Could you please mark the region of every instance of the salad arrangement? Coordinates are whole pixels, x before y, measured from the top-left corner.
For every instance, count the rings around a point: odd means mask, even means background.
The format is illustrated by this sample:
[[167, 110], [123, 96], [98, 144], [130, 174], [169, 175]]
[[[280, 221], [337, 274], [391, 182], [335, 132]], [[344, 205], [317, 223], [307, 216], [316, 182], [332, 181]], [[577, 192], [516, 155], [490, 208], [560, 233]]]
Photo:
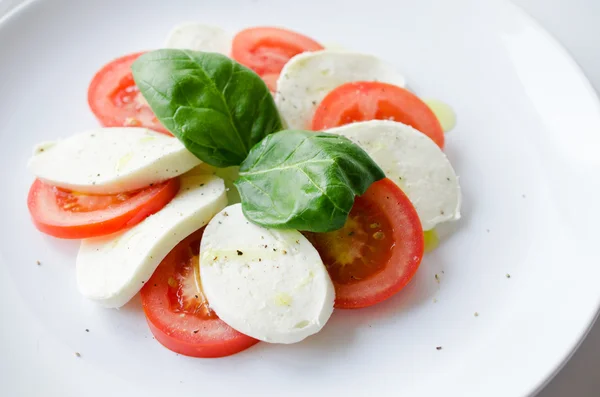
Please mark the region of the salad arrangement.
[[98, 72], [89, 86], [87, 101], [102, 126], [59, 141], [39, 144], [28, 164], [35, 178], [27, 202], [34, 224], [42, 232], [58, 238], [82, 239], [76, 263], [78, 289], [85, 297], [111, 309], [121, 307], [140, 291], [148, 325], [158, 341], [173, 351], [194, 357], [220, 357], [240, 352], [259, 342], [296, 343], [323, 329], [335, 308], [354, 309], [375, 305], [399, 292], [414, 276], [424, 254], [424, 238], [440, 223], [459, 219], [461, 199], [458, 178], [443, 151], [444, 131], [432, 108], [405, 87], [405, 78], [390, 65], [371, 55], [326, 49], [311, 38], [285, 29], [264, 27], [245, 29], [231, 38], [226, 31], [206, 25], [190, 23], [177, 26], [169, 35], [164, 49], [124, 56], [109, 63]]

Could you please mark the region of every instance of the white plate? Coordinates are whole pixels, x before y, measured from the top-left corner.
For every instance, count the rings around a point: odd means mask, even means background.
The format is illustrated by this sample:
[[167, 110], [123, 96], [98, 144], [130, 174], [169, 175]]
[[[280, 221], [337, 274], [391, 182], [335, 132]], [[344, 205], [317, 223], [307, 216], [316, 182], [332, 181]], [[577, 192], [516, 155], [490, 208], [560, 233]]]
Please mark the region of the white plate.
[[[310, 395], [320, 393], [421, 396], [435, 395], [503, 397], [524, 396], [537, 391], [568, 357], [594, 321], [600, 300], [600, 255], [597, 248], [600, 194], [600, 109], [597, 98], [577, 66], [547, 34], [510, 4], [475, 0], [401, 1], [261, 1], [39, 0], [21, 8], [0, 23], [0, 157], [2, 172], [0, 263], [0, 394], [8, 396], [209, 395], [213, 393]], [[118, 311], [99, 309], [77, 295], [73, 269], [77, 243], [54, 240], [36, 232], [29, 219], [24, 198], [32, 179], [24, 167], [34, 142], [68, 135], [97, 124], [86, 104], [86, 88], [94, 72], [110, 59], [126, 53], [160, 46], [172, 25], [185, 20], [207, 21], [234, 31], [248, 25], [275, 24], [303, 31], [323, 42], [332, 42], [385, 57], [406, 73], [410, 86], [423, 96], [441, 98], [454, 106], [459, 116], [458, 128], [448, 135], [447, 152], [461, 177], [464, 194], [464, 216], [455, 232], [432, 254], [428, 255], [412, 284], [396, 297], [376, 307], [357, 311], [337, 311], [323, 332], [299, 344], [288, 346], [261, 344], [238, 355], [218, 360], [191, 359], [173, 354], [152, 339], [137, 301]]]

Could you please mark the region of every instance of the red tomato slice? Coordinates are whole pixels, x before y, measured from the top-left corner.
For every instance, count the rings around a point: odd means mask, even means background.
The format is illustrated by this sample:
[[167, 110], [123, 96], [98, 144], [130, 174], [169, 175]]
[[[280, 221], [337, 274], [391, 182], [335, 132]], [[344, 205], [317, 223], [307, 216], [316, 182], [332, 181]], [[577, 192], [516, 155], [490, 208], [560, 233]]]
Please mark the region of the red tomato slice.
[[241, 31], [234, 37], [232, 45], [232, 58], [254, 71], [265, 80], [271, 91], [276, 91], [276, 82], [279, 75], [285, 64], [294, 56], [302, 52], [322, 50], [324, 48], [320, 44], [308, 37], [298, 33], [280, 28], [268, 27], [256, 27], [246, 29]]
[[34, 223], [39, 230], [54, 237], [73, 239], [87, 238], [110, 234], [134, 225], [163, 208], [177, 193], [179, 189], [179, 179], [175, 178], [170, 180], [141, 190], [111, 195], [89, 195], [61, 189], [37, 180], [31, 186], [28, 197], [28, 207]]
[[418, 269], [424, 252], [424, 244], [423, 231], [416, 211], [406, 195], [390, 180], [386, 178], [371, 185], [364, 195], [357, 197], [344, 227], [337, 231], [326, 233], [307, 233], [307, 237], [313, 244], [320, 254], [334, 283], [336, 295], [335, 307], [349, 309], [371, 306], [392, 296], [406, 286]]
[[201, 229], [180, 242], [164, 259], [150, 279], [141, 290], [142, 303], [148, 324], [155, 338], [167, 348], [177, 353], [194, 357], [221, 357], [235, 354], [256, 344], [257, 340], [236, 331], [223, 322], [210, 308], [202, 291], [199, 272], [199, 246], [204, 229]]
[[261, 76], [263, 80], [269, 89], [272, 93], [276, 92], [277, 88], [277, 82], [280, 74], [278, 73], [267, 73]]
[[150, 128], [159, 132], [170, 134], [160, 123], [139, 91], [135, 83], [131, 70], [131, 65], [142, 53], [135, 53], [113, 60], [96, 73], [88, 89], [88, 104], [103, 127], [117, 127], [126, 126]]
[[378, 120], [393, 120], [409, 125], [429, 136], [442, 149], [444, 145], [444, 133], [439, 121], [431, 109], [418, 97], [406, 89], [394, 85], [378, 82], [352, 82], [340, 86], [333, 90], [325, 97], [316, 110], [312, 122], [312, 129], [318, 131], [359, 121]]

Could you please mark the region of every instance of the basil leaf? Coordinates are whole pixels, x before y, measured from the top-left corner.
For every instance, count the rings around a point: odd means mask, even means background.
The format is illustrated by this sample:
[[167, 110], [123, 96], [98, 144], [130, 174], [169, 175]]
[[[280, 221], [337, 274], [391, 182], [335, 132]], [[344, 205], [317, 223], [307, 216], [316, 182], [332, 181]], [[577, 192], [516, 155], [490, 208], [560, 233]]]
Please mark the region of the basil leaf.
[[281, 120], [269, 89], [259, 76], [249, 69], [220, 54], [171, 49], [163, 49], [144, 54], [133, 63], [132, 68], [134, 79], [140, 91], [161, 123], [186, 146], [186, 148], [204, 162], [219, 167], [239, 165], [246, 157], [252, 147], [267, 135], [282, 129]]
[[365, 151], [345, 137], [333, 134], [303, 131], [286, 130], [268, 136], [251, 150], [249, 155], [240, 167], [240, 176], [235, 182], [241, 197], [243, 210], [247, 219], [262, 226], [276, 228], [290, 228], [304, 231], [325, 232], [340, 229], [344, 224], [353, 205], [355, 196], [363, 194], [372, 183], [385, 177], [383, 172]]

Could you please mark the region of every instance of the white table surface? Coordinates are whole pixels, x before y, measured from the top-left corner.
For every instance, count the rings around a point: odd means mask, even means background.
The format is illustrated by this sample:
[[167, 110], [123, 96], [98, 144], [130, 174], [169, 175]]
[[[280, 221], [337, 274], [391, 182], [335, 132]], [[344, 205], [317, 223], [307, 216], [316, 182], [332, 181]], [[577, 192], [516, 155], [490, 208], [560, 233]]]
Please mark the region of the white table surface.
[[[600, 93], [600, 0], [512, 0], [536, 19], [563, 44], [582, 68], [596, 90]], [[598, 373], [600, 366], [600, 322], [596, 324], [578, 350], [567, 364], [537, 397], [595, 397], [600, 396], [600, 377]], [[0, 15], [13, 6], [24, 0], [0, 0]]]

